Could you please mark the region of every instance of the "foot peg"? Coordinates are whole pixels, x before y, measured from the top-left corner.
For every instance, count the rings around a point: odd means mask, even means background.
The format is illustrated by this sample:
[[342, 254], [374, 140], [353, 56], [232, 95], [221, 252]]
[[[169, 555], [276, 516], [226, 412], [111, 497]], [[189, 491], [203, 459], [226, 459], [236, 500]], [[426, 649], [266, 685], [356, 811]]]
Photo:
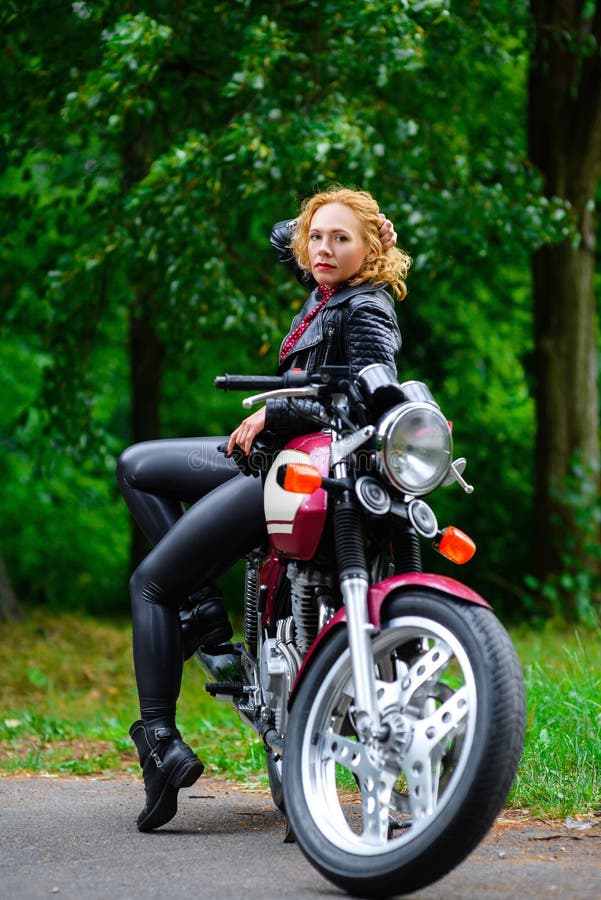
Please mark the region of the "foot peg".
[[239, 699], [243, 698], [245, 693], [243, 684], [238, 681], [233, 682], [206, 682], [205, 689], [212, 697], [222, 697]]

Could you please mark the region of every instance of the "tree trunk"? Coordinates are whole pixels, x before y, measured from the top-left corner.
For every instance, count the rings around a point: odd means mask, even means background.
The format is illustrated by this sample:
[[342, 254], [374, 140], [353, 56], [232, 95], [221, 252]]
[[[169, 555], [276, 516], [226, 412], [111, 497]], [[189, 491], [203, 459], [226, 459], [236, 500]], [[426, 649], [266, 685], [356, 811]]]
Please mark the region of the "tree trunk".
[[[132, 286], [136, 300], [129, 322], [129, 344], [131, 399], [131, 419], [133, 442], [138, 442], [157, 439], [160, 435], [160, 398], [164, 349], [153, 325], [151, 312], [153, 295], [152, 272], [140, 270], [135, 273]], [[138, 114], [133, 103], [124, 116], [124, 139], [121, 151], [123, 169], [122, 184], [125, 194], [149, 172], [149, 161], [153, 158], [151, 132], [148, 121]], [[147, 541], [137, 525], [133, 524], [130, 554], [131, 572], [137, 567], [148, 551]]]
[[22, 609], [13, 590], [9, 580], [7, 571], [2, 557], [0, 554], [0, 621], [22, 621], [24, 617]]
[[[566, 479], [576, 458], [598, 478], [599, 460], [598, 329], [593, 279], [596, 241], [594, 203], [601, 173], [601, 3], [588, 21], [581, 20], [583, 9], [591, 7], [582, 0], [530, 0], [536, 28], [529, 83], [529, 128], [530, 160], [543, 173], [546, 196], [567, 199], [577, 238], [546, 246], [533, 255], [532, 265], [535, 308], [537, 437], [533, 551], [535, 573], [542, 583], [564, 571], [567, 550], [581, 554], [579, 563], [594, 571], [598, 562], [585, 548], [591, 541], [590, 524], [575, 515], [574, 503], [566, 500]], [[574, 614], [568, 599], [565, 612]]]
[[[131, 388], [131, 410], [132, 432], [134, 442], [157, 439], [160, 435], [160, 395], [164, 349], [153, 327], [142, 313], [130, 317], [129, 336], [130, 374]], [[136, 568], [148, 551], [146, 538], [135, 524], [133, 528], [130, 558], [132, 571]], [[138, 308], [145, 309], [143, 301]]]

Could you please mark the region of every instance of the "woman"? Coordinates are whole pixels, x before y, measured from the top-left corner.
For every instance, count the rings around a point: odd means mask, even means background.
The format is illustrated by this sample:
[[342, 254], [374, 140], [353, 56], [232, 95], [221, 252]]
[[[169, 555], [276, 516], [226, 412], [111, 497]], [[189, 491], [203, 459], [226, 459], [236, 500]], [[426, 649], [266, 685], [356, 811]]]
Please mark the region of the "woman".
[[[247, 417], [229, 437], [226, 457], [218, 449], [223, 438], [202, 438], [148, 442], [128, 448], [119, 459], [118, 476], [121, 490], [134, 517], [154, 547], [134, 573], [130, 582], [134, 661], [141, 716], [129, 731], [138, 750], [145, 783], [146, 803], [137, 820], [138, 829], [145, 832], [168, 822], [176, 813], [178, 789], [192, 785], [203, 771], [203, 763], [182, 739], [174, 721], [184, 659], [198, 647], [209, 648], [231, 638], [232, 631], [213, 580], [266, 539], [261, 480], [245, 476], [230, 457], [236, 447], [247, 456], [255, 437], [265, 429], [277, 434], [282, 443], [294, 435], [316, 429], [306, 416], [319, 409], [315, 401], [298, 402], [294, 411], [285, 400], [269, 400], [264, 408]], [[271, 238], [281, 260], [292, 267], [303, 284], [316, 284], [281, 346], [279, 372], [328, 364], [350, 366], [353, 375], [371, 363], [384, 363], [394, 368], [401, 341], [390, 293], [403, 300], [410, 259], [394, 247], [396, 236], [390, 222], [381, 215], [374, 199], [366, 192], [334, 189], [316, 195], [306, 202], [297, 221], [277, 225]]]

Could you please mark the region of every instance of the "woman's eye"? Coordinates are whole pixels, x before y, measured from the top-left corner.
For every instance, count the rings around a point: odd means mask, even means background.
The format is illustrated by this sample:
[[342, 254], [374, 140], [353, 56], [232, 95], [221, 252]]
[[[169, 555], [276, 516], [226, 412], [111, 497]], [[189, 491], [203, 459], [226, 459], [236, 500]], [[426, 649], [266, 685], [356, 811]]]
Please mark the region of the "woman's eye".
[[340, 242], [344, 242], [348, 240], [347, 236], [343, 235], [338, 235], [336, 238], [336, 240]]

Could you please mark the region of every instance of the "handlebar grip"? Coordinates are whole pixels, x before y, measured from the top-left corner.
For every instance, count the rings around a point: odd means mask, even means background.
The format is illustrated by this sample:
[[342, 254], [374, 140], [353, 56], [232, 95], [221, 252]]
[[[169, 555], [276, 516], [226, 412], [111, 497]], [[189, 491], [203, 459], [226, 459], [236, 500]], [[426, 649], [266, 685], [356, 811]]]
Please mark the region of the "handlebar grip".
[[226, 391], [235, 390], [264, 391], [277, 389], [283, 386], [282, 377], [230, 375], [226, 375], [215, 378], [215, 388]]
[[227, 374], [215, 378], [214, 384], [216, 388], [224, 391], [235, 390], [244, 390], [262, 392], [288, 387], [304, 386], [308, 384], [310, 379], [310, 373], [303, 371], [296, 371], [292, 370], [281, 376], [259, 376], [231, 375]]

